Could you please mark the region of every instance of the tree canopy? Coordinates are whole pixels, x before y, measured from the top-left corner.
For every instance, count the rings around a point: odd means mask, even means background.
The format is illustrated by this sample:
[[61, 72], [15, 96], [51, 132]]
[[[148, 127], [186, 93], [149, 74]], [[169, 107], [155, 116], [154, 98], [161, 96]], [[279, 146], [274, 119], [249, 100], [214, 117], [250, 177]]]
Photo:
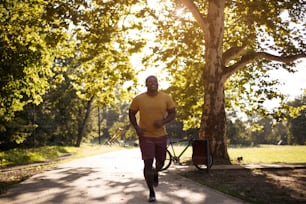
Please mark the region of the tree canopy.
[[[227, 80], [225, 88], [226, 96], [230, 99], [226, 101], [227, 107], [240, 106], [242, 111], [250, 114], [255, 111], [267, 112], [262, 104], [266, 100], [274, 98], [283, 98], [281, 91], [276, 89], [278, 82], [269, 78], [270, 70], [285, 69], [289, 72], [295, 72], [295, 60], [305, 56], [305, 38], [306, 34], [305, 27], [305, 7], [298, 1], [279, 1], [275, 2], [257, 1], [224, 1], [224, 25], [222, 43], [223, 62]], [[201, 69], [205, 66], [205, 53], [207, 49], [205, 45], [205, 36], [209, 30], [207, 26], [210, 23], [207, 14], [210, 1], [191, 1], [170, 1], [166, 3], [160, 2], [161, 6], [156, 9], [154, 15], [158, 29], [153, 31], [158, 35], [156, 46], [152, 48], [154, 55], [149, 57], [157, 61], [161, 59], [167, 63], [167, 70], [173, 78], [171, 89], [182, 107], [193, 105], [189, 110], [182, 109], [181, 115], [186, 119], [193, 115], [197, 115], [194, 110], [200, 110], [203, 102], [203, 77], [208, 74]], [[245, 101], [249, 101], [247, 108], [245, 105]], [[198, 24], [202, 22], [203, 26]]]
[[[9, 123], [15, 119], [16, 113], [22, 111], [27, 104], [33, 104], [37, 105], [43, 102], [43, 96], [62, 84], [64, 80], [69, 83], [79, 98], [85, 101], [93, 102], [100, 106], [107, 106], [116, 99], [115, 95], [126, 94], [127, 90], [121, 86], [128, 80], [134, 80], [134, 71], [129, 62], [129, 57], [131, 53], [139, 51], [143, 44], [142, 40], [135, 40], [127, 38], [127, 34], [135, 29], [141, 29], [143, 23], [132, 20], [125, 24], [128, 18], [132, 18], [140, 11], [131, 9], [137, 1], [103, 1], [69, 0], [65, 1], [55, 0], [48, 1], [38, 0], [28, 1], [5, 1], [0, 6], [1, 13], [0, 28], [0, 50], [2, 58], [0, 64], [1, 77], [0, 104], [0, 132], [6, 132], [9, 128]], [[86, 125], [87, 116], [89, 116], [92, 103], [88, 103], [84, 111], [83, 129]], [[16, 136], [10, 139], [16, 142]], [[24, 137], [18, 134], [23, 142]], [[81, 138], [83, 133], [79, 133]]]
[[53, 75], [50, 69], [54, 56], [52, 53], [65, 38], [65, 34], [52, 29], [58, 22], [51, 21], [47, 21], [48, 16], [46, 16], [47, 4], [45, 1], [36, 1], [31, 4], [23, 2], [11, 1], [4, 1], [0, 7], [1, 18], [0, 23], [0, 44], [1, 48], [0, 50], [1, 60], [0, 64], [1, 78], [0, 118], [1, 122], [7, 121], [14, 116], [14, 112], [22, 110], [23, 106], [30, 102], [38, 104], [42, 101], [41, 96], [49, 86], [47, 80]]
[[[173, 85], [171, 89], [179, 106], [179, 114], [185, 120], [194, 121], [193, 125], [200, 126], [200, 137], [208, 139], [211, 144], [211, 150], [216, 159], [225, 162], [229, 160], [227, 153], [226, 117], [225, 108], [239, 105], [245, 111], [250, 114], [256, 111], [266, 116], [267, 112], [262, 104], [263, 100], [283, 97], [281, 93], [272, 86], [278, 82], [269, 80], [269, 70], [278, 69], [285, 69], [290, 72], [294, 71], [295, 60], [306, 57], [305, 34], [305, 7], [302, 1], [238, 1], [190, 0], [172, 1], [159, 1], [160, 6], [152, 12], [157, 26], [157, 46], [152, 47], [154, 55], [152, 61], [162, 59], [167, 65], [168, 70], [173, 77]], [[281, 117], [281, 113], [277, 112], [277, 116]], [[184, 108], [188, 104], [188, 109]]]

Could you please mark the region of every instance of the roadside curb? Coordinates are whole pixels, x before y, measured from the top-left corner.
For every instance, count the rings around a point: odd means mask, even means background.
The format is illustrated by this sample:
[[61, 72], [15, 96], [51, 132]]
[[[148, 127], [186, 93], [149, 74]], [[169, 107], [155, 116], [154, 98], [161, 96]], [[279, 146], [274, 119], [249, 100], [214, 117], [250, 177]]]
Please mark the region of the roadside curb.
[[[306, 163], [299, 163], [297, 164], [243, 164], [223, 165], [213, 165], [210, 171], [229, 170], [253, 170], [257, 169], [268, 170], [274, 170], [285, 169], [283, 170], [290, 169], [306, 169]], [[189, 171], [199, 171], [195, 166], [191, 165], [172, 165], [169, 169], [170, 172], [179, 174], [182, 173]], [[208, 173], [205, 169], [202, 173]]]

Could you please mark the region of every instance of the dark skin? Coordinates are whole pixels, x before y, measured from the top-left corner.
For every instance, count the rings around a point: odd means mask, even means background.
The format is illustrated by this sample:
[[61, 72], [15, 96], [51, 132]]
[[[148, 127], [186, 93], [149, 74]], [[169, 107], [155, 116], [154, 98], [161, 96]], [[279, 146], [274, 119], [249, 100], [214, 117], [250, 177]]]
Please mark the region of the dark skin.
[[[154, 196], [155, 198], [154, 185], [154, 174], [157, 174], [158, 171], [160, 171], [164, 164], [164, 160], [160, 161], [161, 160], [156, 160], [156, 168], [154, 171], [153, 167], [153, 163], [154, 159], [147, 159], [145, 160], [144, 161], [144, 175], [145, 179], [150, 191], [150, 196]], [[156, 77], [152, 76], [147, 78], [146, 83], [147, 91], [147, 95], [152, 96], [152, 97], [157, 95], [158, 93], [158, 82]], [[172, 108], [167, 110], [167, 114], [166, 118], [159, 120], [154, 121], [154, 125], [158, 128], [162, 127], [166, 124], [175, 119], [176, 113], [176, 108]], [[136, 113], [139, 111], [131, 110], [130, 108], [129, 113], [129, 118], [131, 123], [135, 129], [138, 136], [139, 137], [145, 136], [144, 135], [144, 130], [138, 126], [136, 118]]]

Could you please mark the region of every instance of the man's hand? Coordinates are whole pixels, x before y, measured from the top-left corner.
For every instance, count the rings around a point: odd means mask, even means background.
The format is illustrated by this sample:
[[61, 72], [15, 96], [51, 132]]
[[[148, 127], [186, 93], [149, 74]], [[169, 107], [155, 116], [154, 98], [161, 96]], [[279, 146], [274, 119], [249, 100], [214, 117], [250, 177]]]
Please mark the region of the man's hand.
[[154, 126], [158, 128], [162, 127], [164, 124], [163, 120], [158, 120], [154, 122]]
[[137, 126], [135, 127], [136, 133], [139, 137], [145, 136], [144, 135], [144, 130], [141, 128]]
[[166, 118], [164, 119], [155, 121], [154, 124], [155, 127], [160, 128], [171, 121], [175, 119], [176, 113], [176, 109], [174, 108], [169, 109], [167, 110], [168, 114]]

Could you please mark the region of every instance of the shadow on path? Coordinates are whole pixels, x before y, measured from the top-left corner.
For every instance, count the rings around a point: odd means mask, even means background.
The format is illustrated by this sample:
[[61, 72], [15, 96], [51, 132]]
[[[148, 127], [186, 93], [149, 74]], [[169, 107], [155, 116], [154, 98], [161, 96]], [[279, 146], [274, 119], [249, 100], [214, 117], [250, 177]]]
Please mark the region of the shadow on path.
[[[61, 165], [53, 169], [34, 176], [10, 190], [5, 194], [0, 196], [0, 203], [23, 204], [29, 203], [34, 204], [42, 203], [46, 204], [51, 203], [57, 204], [62, 203], [69, 204], [82, 203], [88, 203], [92, 204], [99, 203], [112, 203], [135, 204], [147, 203], [148, 191], [142, 173], [142, 162], [138, 149], [125, 150], [96, 156], [77, 160]], [[156, 188], [156, 192], [158, 203], [163, 203], [180, 204], [191, 203], [195, 204], [200, 203], [239, 203], [240, 201], [195, 183], [170, 171], [160, 173], [160, 185]]]

